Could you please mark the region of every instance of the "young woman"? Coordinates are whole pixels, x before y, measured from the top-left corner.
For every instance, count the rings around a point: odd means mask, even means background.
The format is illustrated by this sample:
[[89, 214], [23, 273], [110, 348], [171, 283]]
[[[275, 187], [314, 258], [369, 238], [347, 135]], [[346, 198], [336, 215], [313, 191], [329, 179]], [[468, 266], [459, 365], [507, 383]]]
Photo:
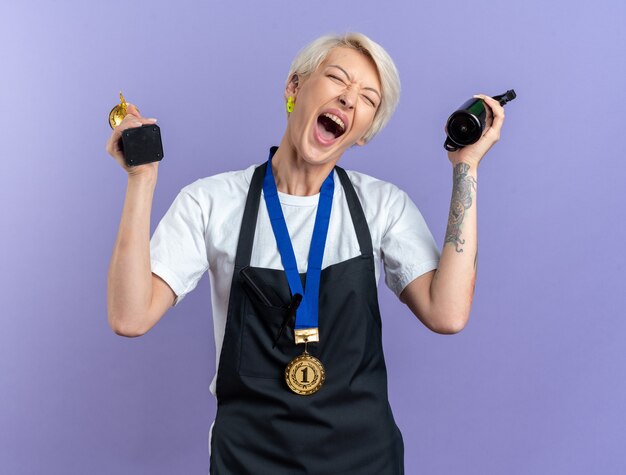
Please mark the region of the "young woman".
[[448, 155], [453, 167], [453, 188], [447, 234], [441, 255], [420, 212], [406, 193], [392, 184], [336, 165], [346, 148], [366, 145], [388, 121], [398, 103], [400, 83], [393, 61], [381, 46], [362, 34], [352, 33], [341, 36], [325, 35], [302, 49], [292, 64], [285, 86], [286, 130], [278, 147], [272, 147], [268, 156], [246, 168], [199, 179], [183, 188], [149, 240], [150, 210], [159, 162], [127, 168], [117, 144], [122, 130], [155, 121], [141, 117], [134, 105], [110, 138], [106, 149], [128, 173], [129, 183], [120, 228], [109, 271], [108, 304], [110, 325], [119, 335], [138, 336], [148, 331], [172, 305], [177, 305], [208, 269], [210, 279], [218, 368], [210, 389], [217, 398], [217, 413], [210, 435], [211, 474], [402, 474], [404, 446], [387, 398], [387, 377], [381, 341], [381, 320], [377, 297], [377, 285], [382, 259], [386, 284], [431, 331], [456, 334], [468, 321], [474, 288], [477, 255], [476, 202], [477, 164], [498, 138], [505, 114], [498, 102], [481, 94], [494, 116], [480, 141]]

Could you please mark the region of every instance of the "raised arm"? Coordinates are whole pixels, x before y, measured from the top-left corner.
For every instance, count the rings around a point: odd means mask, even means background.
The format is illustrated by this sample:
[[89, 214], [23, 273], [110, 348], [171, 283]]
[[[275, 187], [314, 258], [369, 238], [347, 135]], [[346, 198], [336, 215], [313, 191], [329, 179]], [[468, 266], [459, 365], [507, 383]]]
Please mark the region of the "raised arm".
[[141, 117], [135, 106], [131, 104], [128, 108], [128, 114], [119, 126], [115, 128], [107, 144], [106, 150], [124, 169], [128, 175], [128, 182], [121, 220], [109, 267], [107, 289], [108, 323], [117, 334], [132, 337], [142, 335], [157, 322], [173, 302], [174, 294], [168, 285], [152, 274], [150, 260], [150, 216], [154, 191], [156, 186], [159, 161], [133, 167], [127, 166], [124, 160], [123, 153], [119, 146], [119, 139], [123, 130], [130, 127], [136, 127], [146, 123], [154, 123], [155, 119], [146, 119]]
[[448, 157], [453, 166], [453, 188], [445, 239], [438, 269], [422, 275], [410, 283], [401, 293], [400, 298], [429, 329], [438, 333], [451, 334], [461, 331], [466, 325], [469, 319], [477, 272], [478, 247], [477, 242], [477, 214], [476, 201], [478, 164], [487, 151], [499, 140], [504, 117], [504, 110], [497, 101], [485, 95], [478, 95], [485, 101], [492, 113], [488, 120], [489, 125], [479, 141], [456, 152], [448, 152]]

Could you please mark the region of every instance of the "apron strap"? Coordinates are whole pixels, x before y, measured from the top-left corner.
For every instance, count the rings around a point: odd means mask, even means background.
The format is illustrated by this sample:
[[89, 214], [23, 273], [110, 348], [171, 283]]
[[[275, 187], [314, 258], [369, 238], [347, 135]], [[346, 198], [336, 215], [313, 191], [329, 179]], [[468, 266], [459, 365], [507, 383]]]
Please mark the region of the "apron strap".
[[[235, 267], [238, 270], [250, 264], [259, 206], [264, 177], [266, 172], [267, 162], [264, 162], [255, 169], [247, 196], [237, 248]], [[367, 223], [364, 212], [355, 190], [345, 170], [337, 164], [334, 168], [338, 175], [342, 184], [362, 255], [368, 256], [373, 254], [371, 235]]]
[[372, 241], [371, 236], [364, 212], [355, 190], [345, 170], [341, 167], [337, 165], [335, 167], [343, 186], [354, 226], [362, 255], [368, 256], [373, 254]]
[[264, 177], [266, 172], [267, 162], [266, 162], [256, 168], [252, 177], [250, 187], [247, 196], [238, 243], [235, 264], [235, 269], [238, 270], [249, 265], [251, 260], [251, 256], [258, 214], [259, 205]]

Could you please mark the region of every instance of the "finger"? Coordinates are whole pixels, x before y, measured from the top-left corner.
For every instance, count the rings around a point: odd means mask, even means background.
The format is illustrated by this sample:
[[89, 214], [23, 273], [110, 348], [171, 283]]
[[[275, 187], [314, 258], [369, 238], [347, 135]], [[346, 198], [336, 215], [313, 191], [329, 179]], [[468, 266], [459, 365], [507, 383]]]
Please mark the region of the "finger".
[[505, 116], [503, 107], [495, 99], [489, 98], [490, 103], [494, 115], [490, 129], [492, 135], [495, 140], [499, 140], [502, 126], [504, 121]]
[[479, 97], [484, 100], [491, 110], [493, 115], [492, 123], [486, 133], [488, 132], [497, 140], [499, 139], [500, 133], [504, 120], [505, 116], [504, 109], [497, 100], [485, 95], [480, 94], [474, 97]]
[[135, 122], [137, 124], [134, 126], [139, 126], [145, 124], [153, 124], [158, 120], [155, 118], [145, 118], [140, 115], [137, 107], [133, 104], [128, 103], [127, 108], [127, 114], [122, 122], [122, 124], [127, 117], [129, 121]]
[[127, 108], [126, 110], [127, 114], [130, 114], [137, 117], [141, 117], [140, 113], [136, 105], [129, 103], [127, 103]]
[[[153, 124], [157, 122], [157, 118], [147, 118], [143, 117], [137, 118], [133, 116], [133, 117], [128, 120], [132, 124], [131, 127], [136, 127], [147, 124]], [[131, 128], [129, 127], [124, 127], [127, 128]], [[124, 121], [121, 122], [124, 123]]]
[[495, 116], [502, 115], [500, 116], [504, 117], [504, 108], [500, 105], [499, 101], [496, 100], [489, 96], [482, 94], [480, 94], [473, 97], [478, 97], [484, 100], [484, 101], [489, 107], [494, 115]]
[[122, 131], [129, 128], [138, 127], [142, 125], [141, 119], [136, 116], [131, 114], [127, 114], [120, 123], [119, 125], [114, 128], [114, 132], [117, 132], [121, 134]]
[[483, 94], [477, 94], [472, 97], [482, 99], [485, 106], [485, 111], [486, 113], [484, 130], [482, 135], [484, 136], [487, 131], [492, 125], [494, 113], [493, 114], [492, 106], [488, 103], [487, 96]]
[[126, 129], [135, 127], [139, 127], [145, 124], [153, 124], [157, 122], [157, 118], [151, 118], [137, 117], [131, 114], [127, 114], [119, 125], [115, 129], [122, 131]]

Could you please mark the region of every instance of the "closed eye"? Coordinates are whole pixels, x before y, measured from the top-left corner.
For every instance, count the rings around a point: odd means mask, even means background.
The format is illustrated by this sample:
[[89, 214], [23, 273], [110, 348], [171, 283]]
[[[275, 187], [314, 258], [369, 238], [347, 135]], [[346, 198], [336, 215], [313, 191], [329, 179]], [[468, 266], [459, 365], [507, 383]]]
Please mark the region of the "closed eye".
[[376, 107], [376, 105], [374, 101], [367, 96], [364, 95], [363, 97], [372, 107]]
[[332, 78], [333, 80], [341, 82], [343, 84], [345, 84], [345, 82], [340, 78], [334, 75], [330, 74], [328, 74], [328, 77]]

